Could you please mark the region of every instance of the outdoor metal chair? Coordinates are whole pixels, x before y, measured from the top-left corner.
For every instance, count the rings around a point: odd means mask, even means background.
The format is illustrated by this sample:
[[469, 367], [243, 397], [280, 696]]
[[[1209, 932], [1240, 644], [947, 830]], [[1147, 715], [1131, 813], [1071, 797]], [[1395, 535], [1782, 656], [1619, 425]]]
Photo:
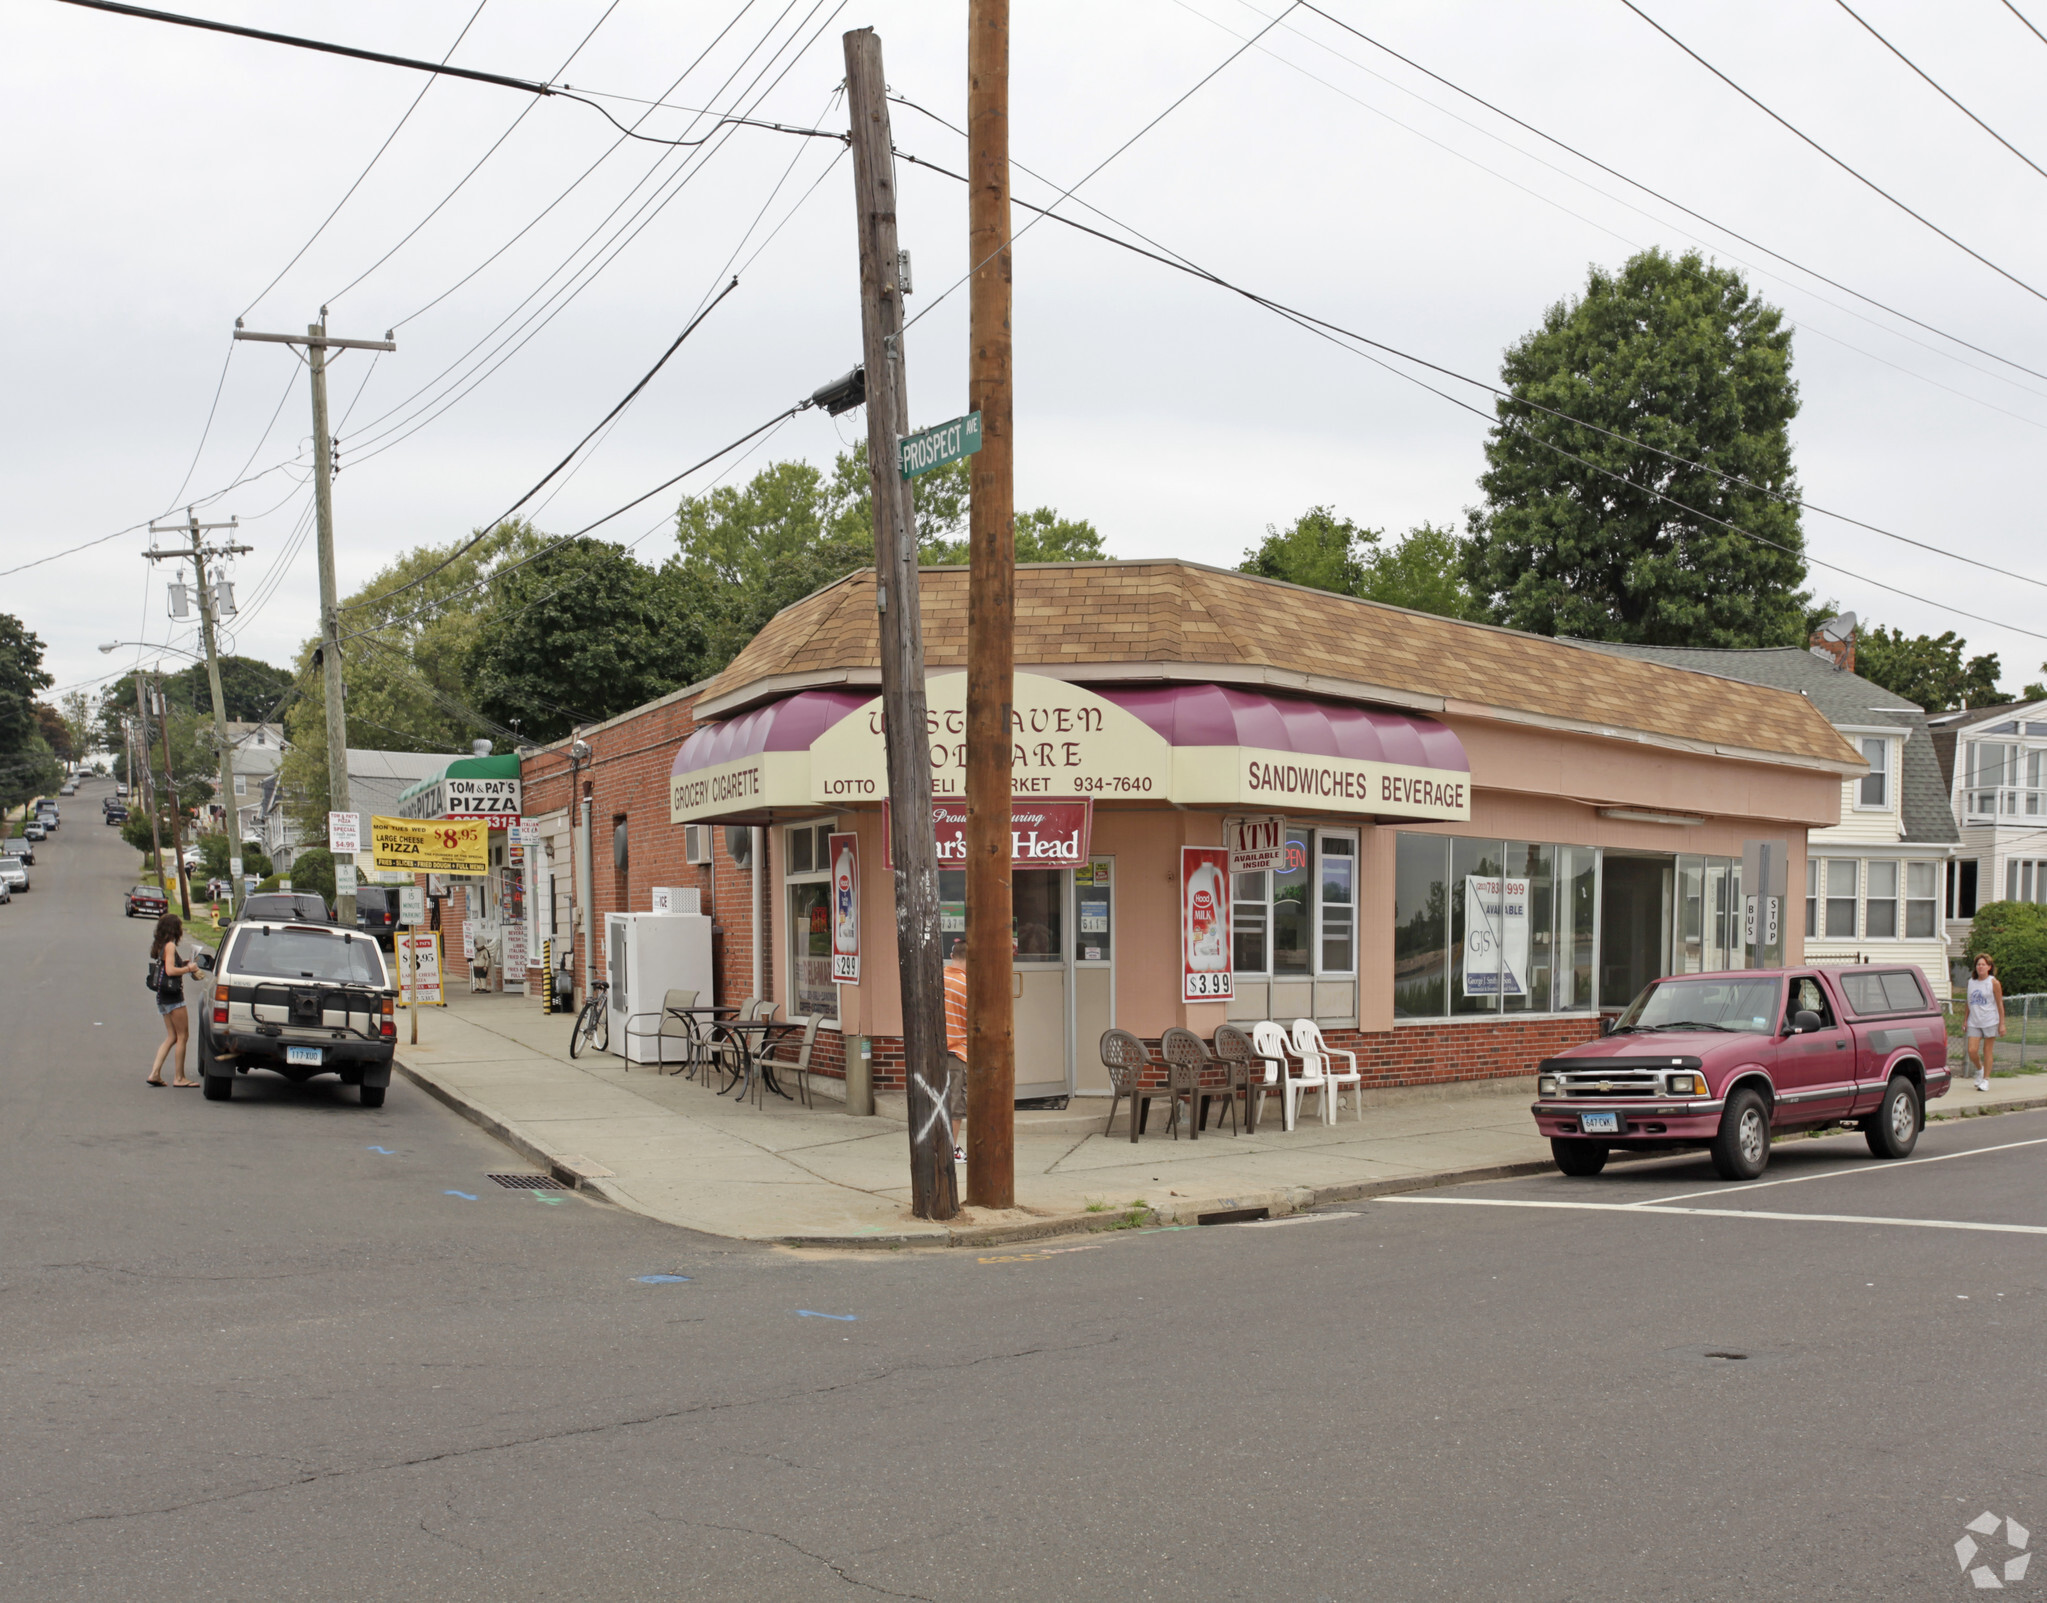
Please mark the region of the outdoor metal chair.
[[1161, 1053], [1168, 1065], [1168, 1083], [1172, 1106], [1168, 1130], [1177, 1140], [1183, 1100], [1186, 1108], [1190, 1139], [1197, 1140], [1205, 1122], [1208, 1100], [1220, 1096], [1229, 1104], [1233, 1125], [1236, 1119], [1234, 1094], [1228, 1086], [1203, 1082], [1214, 1063], [1207, 1046], [1197, 1034], [1182, 1027], [1170, 1027], [1161, 1035]]
[[1240, 1093], [1243, 1098], [1243, 1129], [1256, 1134], [1260, 1104], [1263, 1099], [1267, 1060], [1262, 1059], [1248, 1034], [1235, 1025], [1218, 1026], [1211, 1045], [1212, 1053], [1229, 1075], [1233, 1097]]
[[[659, 1012], [628, 1015], [624, 1027], [625, 1043], [621, 1053], [627, 1073], [632, 1065], [631, 1051], [634, 1040], [655, 1041], [654, 1064], [657, 1074], [671, 1061], [666, 1055], [672, 1042], [681, 1052], [675, 1073], [693, 1065], [697, 1038], [687, 1016], [676, 1010], [694, 1005], [698, 992], [694, 989], [668, 989], [663, 995]], [[652, 1020], [655, 1028], [645, 1027]]]
[[1294, 1056], [1287, 1033], [1278, 1023], [1268, 1020], [1253, 1025], [1252, 1038], [1256, 1054], [1267, 1062], [1263, 1086], [1276, 1089], [1281, 1099], [1284, 1130], [1295, 1130], [1300, 1103], [1306, 1092], [1313, 1091], [1326, 1099], [1326, 1085], [1318, 1072], [1312, 1072], [1304, 1061], [1298, 1074], [1291, 1069], [1289, 1060]]
[[1104, 1130], [1105, 1137], [1110, 1133], [1119, 1103], [1128, 1098], [1130, 1141], [1136, 1143], [1147, 1119], [1150, 1101], [1162, 1093], [1158, 1088], [1143, 1086], [1142, 1077], [1151, 1062], [1149, 1052], [1139, 1038], [1127, 1031], [1111, 1029], [1103, 1033], [1100, 1043], [1101, 1060], [1110, 1075], [1113, 1093], [1110, 1112]]
[[[1356, 1087], [1357, 1118], [1361, 1123], [1363, 1114], [1362, 1080], [1355, 1053], [1329, 1047], [1315, 1021], [1303, 1018], [1295, 1020], [1293, 1030], [1294, 1049], [1305, 1065], [1312, 1064], [1323, 1078], [1321, 1097], [1324, 1122], [1334, 1125], [1342, 1098], [1342, 1088], [1347, 1085]], [[1348, 1071], [1338, 1070], [1335, 1061], [1338, 1057], [1348, 1061]]]
[[[782, 1037], [774, 1043], [774, 1051], [764, 1050], [755, 1059], [758, 1070], [794, 1074], [804, 1107], [812, 1107], [808, 1085], [810, 1060], [821, 1019], [820, 1015], [813, 1014], [799, 1031], [795, 1025], [781, 1025]], [[794, 1050], [790, 1050], [792, 1036], [794, 1040]]]

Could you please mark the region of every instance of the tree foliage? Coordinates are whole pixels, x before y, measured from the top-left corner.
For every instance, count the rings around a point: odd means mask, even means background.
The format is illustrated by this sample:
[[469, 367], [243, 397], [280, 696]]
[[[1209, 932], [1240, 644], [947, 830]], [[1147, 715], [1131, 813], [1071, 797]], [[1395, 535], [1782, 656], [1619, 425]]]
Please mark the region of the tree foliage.
[[1241, 571], [1429, 613], [1472, 621], [1483, 620], [1486, 611], [1463, 579], [1461, 541], [1454, 532], [1424, 522], [1388, 545], [1384, 532], [1361, 527], [1325, 506], [1314, 506], [1283, 530], [1268, 524], [1265, 541], [1247, 553]]
[[2047, 992], [2047, 904], [2001, 901], [1980, 905], [1970, 926], [1970, 934], [1964, 957], [1972, 972], [1975, 956], [1988, 952], [1995, 962], [2006, 996]]
[[1950, 630], [1939, 636], [1906, 636], [1896, 628], [1878, 626], [1857, 631], [1855, 672], [1934, 713], [1996, 703], [2005, 699], [1996, 687], [2001, 670], [1997, 654], [1986, 654], [1963, 660], [1967, 642]]
[[1689, 252], [1675, 259], [1654, 248], [1631, 258], [1617, 274], [1594, 268], [1583, 296], [1550, 307], [1541, 325], [1509, 350], [1480, 483], [1486, 502], [1470, 516], [1464, 575], [1498, 622], [1539, 633], [1679, 646], [1748, 647], [1802, 644], [1804, 549], [1797, 508], [1777, 497], [1797, 495], [1788, 428], [1798, 408], [1788, 329], [1779, 311], [1751, 292], [1740, 275]]
[[0, 805], [12, 807], [55, 785], [61, 772], [43, 730], [36, 695], [53, 684], [52, 676], [43, 668], [44, 643], [12, 615], [0, 614]]

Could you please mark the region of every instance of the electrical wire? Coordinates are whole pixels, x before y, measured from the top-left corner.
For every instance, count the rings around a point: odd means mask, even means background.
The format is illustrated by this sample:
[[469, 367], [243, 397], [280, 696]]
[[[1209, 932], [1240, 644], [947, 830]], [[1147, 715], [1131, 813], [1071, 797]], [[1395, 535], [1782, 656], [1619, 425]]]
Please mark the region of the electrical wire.
[[[1110, 153], [1052, 202], [1052, 209], [1060, 205], [1250, 49], [1301, 4], [1301, 0], [1290, 0], [1287, 8]], [[1008, 250], [1044, 216], [1052, 215], [1051, 208], [1031, 208], [1041, 213], [1023, 228], [1006, 237], [985, 257], [975, 264], [904, 324], [904, 333], [931, 312], [991, 261]]]
[[[541, 102], [536, 97], [528, 103], [455, 185], [402, 237], [339, 291], [326, 297], [324, 304], [333, 305], [377, 271], [422, 230], [453, 200]], [[612, 0], [609, 5], [552, 75], [557, 78], [569, 68], [623, 0]]]
[[[651, 368], [560, 461], [499, 515], [487, 522], [474, 537], [458, 548], [439, 564], [390, 591], [382, 592], [374, 601], [379, 605], [425, 582], [457, 561], [485, 539], [529, 501], [571, 462], [600, 430], [619, 416], [646, 387], [707, 316], [739, 285], [735, 276], [727, 286], [689, 322]], [[339, 610], [351, 610], [351, 605]]]
[[2034, 298], [2047, 302], [2047, 292], [2022, 279], [1946, 231], [1816, 141], [1710, 63], [1636, 5], [1633, 0], [1619, 2], [1702, 67], [1820, 155], [1917, 222]]
[[2036, 38], [2040, 39], [2043, 44], [2047, 44], [2047, 36], [2026, 17], [2011, 0], [2002, 0], [2006, 7]]
[[1377, 50], [1528, 133], [1691, 218], [1803, 274], [1919, 329], [2035, 378], [2047, 380], [2047, 373], [1981, 346], [1905, 312], [1810, 267], [1690, 207], [1534, 125], [1416, 61], [1309, 0], [1300, 0], [1300, 6]]
[[[1162, 246], [1125, 224], [1117, 224], [1158, 248], [1147, 250], [1073, 220], [1017, 200], [1017, 204], [1051, 217], [1069, 227], [1153, 261], [1204, 280], [1219, 288], [1227, 290], [1339, 344], [1346, 340], [1355, 342], [1456, 381], [1477, 388], [1510, 405], [1527, 408], [1613, 440], [1632, 449], [1648, 453], [1683, 467], [1711, 475], [1726, 485], [1756, 493], [1795, 507], [1810, 511], [1935, 555], [1939, 555], [2008, 578], [2047, 588], [2047, 581], [1999, 567], [1968, 556], [1904, 536], [1848, 515], [1835, 512], [1790, 494], [1648, 444], [1560, 410], [1512, 393], [1497, 386], [1344, 327], [1328, 320], [1277, 301], [1230, 281]], [[1505, 420], [1432, 388], [1399, 369], [1387, 368], [1456, 404], [1498, 423]], [[943, 168], [927, 160], [899, 153], [914, 164], [964, 183], [969, 182], [964, 175]], [[1928, 603], [2000, 627], [2015, 628], [1935, 602]], [[1835, 568], [1850, 577], [1865, 578], [1849, 570]], [[1864, 580], [1887, 589], [1879, 580]], [[1760, 536], [1750, 535], [1766, 544], [1772, 543]], [[1819, 566], [1832, 566], [1811, 558]], [[1352, 354], [1367, 355], [1362, 350]], [[2033, 633], [2020, 628], [2019, 633]], [[1711, 515], [1698, 512], [1703, 518]], [[1736, 529], [1742, 534], [1750, 531]]]
[[[308, 239], [262, 291], [256, 296], [242, 314], [245, 319], [283, 279], [327, 229], [368, 177], [437, 81], [436, 77], [430, 77], [354, 181]], [[441, 66], [445, 67], [490, 0], [479, 0], [478, 5], [442, 58]]]
[[2037, 174], [2047, 179], [2047, 171], [1991, 127], [1909, 58], [1887, 38], [1843, 0], [1835, 0], [1843, 10], [1906, 66], [1965, 116]]
[[174, 508], [179, 504], [202, 456], [213, 423], [237, 342], [230, 339], [228, 354], [223, 363], [202, 432], [192, 460], [177, 490], [170, 499], [169, 507]]

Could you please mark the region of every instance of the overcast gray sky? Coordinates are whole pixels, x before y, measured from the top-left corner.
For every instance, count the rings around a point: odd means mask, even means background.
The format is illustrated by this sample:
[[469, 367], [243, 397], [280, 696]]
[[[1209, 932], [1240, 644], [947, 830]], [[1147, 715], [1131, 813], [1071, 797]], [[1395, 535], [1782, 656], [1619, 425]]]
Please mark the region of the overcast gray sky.
[[[316, 624], [304, 368], [284, 347], [229, 343], [231, 326], [302, 330], [325, 302], [336, 334], [398, 337], [395, 355], [343, 357], [332, 376], [343, 450], [335, 513], [344, 594], [401, 551], [484, 525], [562, 455], [634, 382], [737, 264], [742, 282], [536, 517], [549, 532], [569, 532], [643, 492], [855, 363], [859, 342], [850, 178], [836, 143], [740, 128], [690, 154], [631, 142], [583, 105], [386, 68], [31, 0], [0, 0], [0, 170], [4, 568], [196, 503], [243, 521], [236, 649], [283, 664]], [[1803, 411], [1792, 427], [1803, 490], [1813, 502], [2021, 575], [2047, 576], [2038, 495], [2047, 383], [1861, 305], [1559, 152], [1312, 13], [1297, 9], [1083, 187], [1077, 197], [1227, 277], [1481, 379], [1549, 305], [1642, 246], [1703, 244], [1791, 314]], [[1016, 244], [1017, 500], [1092, 519], [1115, 554], [1237, 562], [1266, 526], [1322, 502], [1369, 526], [1458, 521], [1476, 496], [1484, 421], [1241, 300], [1048, 223]], [[1889, 206], [1737, 96], [1615, 0], [1319, 0], [1324, 10], [1540, 128], [1786, 256], [2019, 365], [2047, 373], [2047, 305]], [[965, 108], [964, 4], [763, 0], [684, 5], [602, 0], [188, 0], [205, 16], [575, 86], [630, 123], [654, 100], [842, 129], [843, 31], [876, 26], [894, 92], [957, 124]], [[1852, 165], [2002, 268], [2047, 290], [2047, 181], [1948, 104], [1831, 0], [1639, 0], [1689, 46]], [[1279, 13], [1281, 0], [1016, 0], [1012, 132], [1019, 198], [1045, 201], [1089, 171]], [[2047, 650], [2047, 591], [1808, 514], [1815, 593], [1913, 632], [1956, 628], [2022, 686]], [[2047, 49], [2000, 0], [1856, 0], [1856, 11], [2019, 150], [2047, 166]], [[44, 637], [61, 689], [134, 659], [95, 651], [107, 639], [183, 642], [134, 533], [6, 578], [0, 603]], [[916, 266], [908, 360], [913, 418], [933, 422], [965, 409], [966, 242], [962, 186], [905, 166], [900, 227]], [[822, 463], [855, 439], [858, 419], [806, 415], [683, 489], [794, 456]], [[604, 528], [650, 562], [668, 553], [675, 490]], [[965, 142], [934, 119], [896, 107], [898, 148], [959, 169]], [[655, 108], [642, 130], [681, 138], [692, 113]], [[2047, 31], [2047, 0], [2018, 2]]]

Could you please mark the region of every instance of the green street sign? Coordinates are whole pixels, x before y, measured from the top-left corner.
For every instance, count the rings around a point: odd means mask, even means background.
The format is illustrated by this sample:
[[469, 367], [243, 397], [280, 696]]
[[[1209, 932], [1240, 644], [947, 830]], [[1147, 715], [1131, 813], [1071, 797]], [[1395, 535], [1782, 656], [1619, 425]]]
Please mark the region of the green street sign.
[[902, 478], [911, 478], [980, 451], [982, 445], [981, 414], [977, 411], [932, 428], [899, 438], [899, 467]]

